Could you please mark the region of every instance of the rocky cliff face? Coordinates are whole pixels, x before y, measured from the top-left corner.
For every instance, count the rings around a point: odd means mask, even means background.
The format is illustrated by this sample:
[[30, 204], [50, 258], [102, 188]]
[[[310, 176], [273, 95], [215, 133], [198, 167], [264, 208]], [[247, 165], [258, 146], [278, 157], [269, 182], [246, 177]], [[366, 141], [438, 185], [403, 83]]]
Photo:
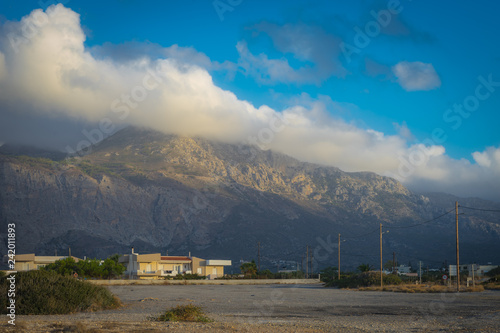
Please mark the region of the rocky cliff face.
[[[0, 154], [0, 226], [6, 231], [6, 223], [16, 223], [18, 252], [34, 252], [41, 254], [65, 253], [70, 245], [74, 256], [104, 256], [117, 252], [128, 252], [131, 245], [141, 252], [157, 251], [184, 254], [189, 251], [201, 257], [214, 256], [236, 260], [256, 258], [256, 241], [261, 241], [264, 264], [273, 260], [288, 260], [299, 261], [307, 245], [316, 250], [318, 264], [324, 266], [336, 263], [336, 236], [341, 232], [345, 237], [369, 234], [345, 243], [346, 263], [375, 262], [378, 255], [378, 226], [395, 227], [417, 224], [444, 213], [454, 207], [455, 197], [434, 194], [425, 196], [412, 193], [395, 180], [370, 173], [346, 173], [336, 168], [304, 163], [284, 155], [247, 146], [218, 143], [198, 138], [171, 136], [144, 129], [128, 128], [103, 141], [87, 155], [60, 161]], [[434, 222], [417, 228], [394, 228], [383, 240], [390, 260], [394, 250], [402, 260], [430, 260], [438, 262], [453, 258], [454, 242], [453, 213]], [[464, 238], [464, 260], [500, 260], [499, 253], [500, 220], [498, 215], [478, 212], [473, 215], [461, 216], [461, 227], [467, 234]], [[459, 199], [464, 203], [500, 208], [496, 203]], [[5, 249], [6, 239], [2, 231], [2, 244]]]

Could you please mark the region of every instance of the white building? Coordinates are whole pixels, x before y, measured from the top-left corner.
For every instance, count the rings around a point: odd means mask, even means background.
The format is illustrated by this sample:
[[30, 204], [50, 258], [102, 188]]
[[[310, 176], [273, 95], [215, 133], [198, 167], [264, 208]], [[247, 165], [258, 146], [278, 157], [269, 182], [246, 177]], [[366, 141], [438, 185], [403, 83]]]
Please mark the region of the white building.
[[497, 265], [486, 265], [474, 264], [470, 264], [468, 265], [467, 266], [467, 271], [469, 272], [469, 276], [472, 276], [472, 272], [474, 271], [474, 275], [478, 277], [484, 277], [486, 273], [495, 268], [500, 267]]
[[401, 266], [397, 267], [398, 274], [404, 274], [411, 273], [411, 267], [404, 265], [399, 265]]

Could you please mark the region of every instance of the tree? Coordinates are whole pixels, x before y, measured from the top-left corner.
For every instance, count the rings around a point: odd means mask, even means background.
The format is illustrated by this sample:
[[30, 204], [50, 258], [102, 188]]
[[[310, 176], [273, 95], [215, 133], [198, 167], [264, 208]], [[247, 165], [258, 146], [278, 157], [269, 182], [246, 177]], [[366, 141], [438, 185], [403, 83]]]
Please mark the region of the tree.
[[274, 278], [275, 274], [268, 269], [261, 271], [258, 272], [259, 278], [265, 278], [270, 279]]
[[240, 267], [242, 273], [246, 275], [255, 275], [257, 272], [257, 267], [254, 259], [251, 262], [243, 263]]
[[394, 266], [396, 266], [392, 260], [388, 260], [384, 265], [383, 268], [386, 270], [392, 271]]
[[373, 266], [369, 264], [362, 264], [357, 267], [357, 269], [361, 272], [367, 272], [373, 270]]
[[338, 272], [338, 268], [334, 266], [329, 266], [331, 267], [327, 267], [320, 271], [321, 281], [327, 283], [325, 284], [330, 285], [333, 281], [333, 280], [337, 279]]
[[116, 263], [118, 264], [119, 263], [119, 259], [121, 256], [121, 255], [117, 253], [115, 254], [114, 254], [108, 257], [108, 258], [112, 260]]
[[70, 275], [78, 271], [77, 263], [75, 261], [72, 257], [69, 257], [62, 259], [50, 264], [46, 265], [43, 269], [43, 270], [50, 271], [54, 271], [62, 275]]
[[110, 278], [119, 276], [125, 271], [125, 267], [121, 264], [120, 264], [111, 257], [105, 260], [101, 265], [101, 276], [104, 278]]
[[62, 275], [69, 275], [76, 272], [80, 277], [95, 278], [112, 278], [120, 276], [125, 270], [125, 266], [119, 263], [118, 262], [119, 255], [114, 255], [102, 261], [98, 259], [88, 259], [77, 262], [71, 257], [65, 258], [57, 261], [42, 268], [47, 271], [54, 271]]

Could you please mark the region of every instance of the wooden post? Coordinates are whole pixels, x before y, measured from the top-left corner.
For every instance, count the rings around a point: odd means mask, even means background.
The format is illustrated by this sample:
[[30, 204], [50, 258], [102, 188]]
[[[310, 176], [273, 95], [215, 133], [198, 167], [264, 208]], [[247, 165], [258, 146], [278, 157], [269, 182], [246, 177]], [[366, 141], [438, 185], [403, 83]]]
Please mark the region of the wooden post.
[[383, 277], [382, 272], [383, 268], [382, 253], [382, 225], [380, 222], [380, 286], [383, 287]]
[[457, 201], [455, 206], [456, 220], [456, 255], [457, 283], [457, 292], [461, 291], [460, 290], [460, 277], [459, 258], [459, 240], [458, 221], [458, 203]]
[[307, 244], [306, 246], [306, 279], [308, 278], [309, 270], [309, 248]]
[[338, 237], [338, 278], [340, 281], [340, 238], [341, 234], [339, 232]]
[[260, 265], [260, 242], [258, 242], [258, 272], [262, 271], [261, 270]]

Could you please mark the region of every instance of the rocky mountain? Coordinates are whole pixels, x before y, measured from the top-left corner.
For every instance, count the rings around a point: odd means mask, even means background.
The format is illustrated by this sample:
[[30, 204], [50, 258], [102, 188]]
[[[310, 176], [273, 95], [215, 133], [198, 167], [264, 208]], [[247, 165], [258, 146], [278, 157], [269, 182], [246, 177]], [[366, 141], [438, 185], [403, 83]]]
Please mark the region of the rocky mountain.
[[[401, 263], [422, 261], [433, 268], [446, 261], [453, 262], [455, 255], [455, 200], [464, 206], [500, 211], [500, 204], [478, 199], [463, 199], [444, 194], [417, 194], [410, 191], [396, 180], [368, 172], [348, 173], [337, 168], [305, 163], [282, 154], [246, 145], [221, 143], [204, 139], [167, 135], [147, 129], [127, 128], [104, 140], [85, 155], [62, 159], [25, 156], [11, 149], [0, 153], [0, 223], [3, 231], [9, 223], [16, 223], [16, 245], [19, 253], [34, 252], [48, 255], [66, 253], [69, 246], [75, 256], [103, 257], [116, 252], [127, 253], [132, 245], [140, 253], [157, 251], [211, 258], [227, 258], [237, 262], [241, 259], [257, 259], [257, 241], [261, 244], [262, 266], [276, 269], [276, 261], [301, 262], [308, 245], [318, 267], [336, 265], [338, 233], [342, 234], [342, 267], [354, 267], [362, 263], [379, 263], [379, 223], [390, 233], [383, 235], [384, 261], [391, 259], [394, 251]], [[461, 261], [500, 262], [500, 213], [461, 209], [460, 221]], [[6, 233], [1, 232], [2, 253], [6, 248]], [[439, 219], [427, 222], [448, 212]]]

